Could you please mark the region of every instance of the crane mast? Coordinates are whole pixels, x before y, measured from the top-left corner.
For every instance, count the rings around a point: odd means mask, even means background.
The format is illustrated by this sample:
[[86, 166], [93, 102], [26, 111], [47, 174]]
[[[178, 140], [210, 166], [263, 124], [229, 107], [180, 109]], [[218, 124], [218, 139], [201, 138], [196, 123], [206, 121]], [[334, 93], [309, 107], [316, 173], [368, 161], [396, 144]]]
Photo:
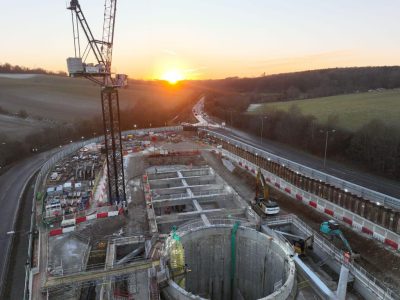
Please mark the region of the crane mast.
[[[82, 10], [78, 0], [71, 0], [68, 9], [71, 10], [73, 30], [75, 57], [71, 57], [67, 59], [68, 70], [71, 77], [84, 77], [100, 85], [101, 87], [101, 98], [107, 168], [108, 190], [108, 197], [110, 204], [126, 205], [125, 185], [123, 163], [120, 123], [119, 102], [118, 92], [117, 88], [123, 86], [126, 80], [126, 75], [117, 74], [117, 79], [112, 78], [111, 70], [117, 0], [105, 0], [104, 9], [104, 16], [102, 40], [95, 39]], [[84, 31], [83, 32], [88, 44], [83, 52], [81, 50], [80, 31]], [[91, 52], [96, 61], [96, 64], [85, 63]]]

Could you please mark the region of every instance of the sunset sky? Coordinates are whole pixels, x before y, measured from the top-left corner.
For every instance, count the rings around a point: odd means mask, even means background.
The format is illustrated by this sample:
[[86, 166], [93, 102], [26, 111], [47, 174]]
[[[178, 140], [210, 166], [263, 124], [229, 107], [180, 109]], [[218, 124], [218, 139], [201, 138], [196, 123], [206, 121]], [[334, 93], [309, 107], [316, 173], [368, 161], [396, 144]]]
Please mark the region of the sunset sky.
[[[287, 0], [283, 1], [263, 0], [118, 0], [113, 68], [118, 73], [128, 73], [131, 78], [153, 79], [162, 77], [166, 72], [177, 70], [187, 79], [222, 78], [232, 76], [258, 76], [264, 73], [268, 74], [331, 67], [379, 65], [400, 65], [400, 27], [399, 22], [400, 0]], [[72, 27], [70, 11], [66, 10], [67, 0], [18, 1], [2, 1], [0, 16], [0, 63], [18, 64], [30, 67], [41, 67], [52, 70], [66, 70], [65, 58], [73, 55]], [[104, 0], [79, 0], [82, 8], [96, 37], [101, 37]]]

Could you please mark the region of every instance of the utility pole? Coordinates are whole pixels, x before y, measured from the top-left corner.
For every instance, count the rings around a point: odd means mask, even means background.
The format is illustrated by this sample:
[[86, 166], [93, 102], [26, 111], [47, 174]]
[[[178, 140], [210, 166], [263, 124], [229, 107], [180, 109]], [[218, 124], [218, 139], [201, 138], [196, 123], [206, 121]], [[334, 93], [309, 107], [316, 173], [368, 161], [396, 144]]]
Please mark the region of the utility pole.
[[323, 164], [323, 168], [326, 169], [326, 165], [327, 151], [328, 145], [329, 133], [334, 133], [337, 131], [334, 129], [330, 130], [323, 131], [325, 130], [320, 130], [321, 133], [326, 133], [325, 145], [324, 158]]
[[267, 119], [267, 116], [262, 116], [261, 119], [261, 125], [260, 138], [260, 142], [262, 146], [263, 143], [263, 135], [264, 123], [264, 119]]

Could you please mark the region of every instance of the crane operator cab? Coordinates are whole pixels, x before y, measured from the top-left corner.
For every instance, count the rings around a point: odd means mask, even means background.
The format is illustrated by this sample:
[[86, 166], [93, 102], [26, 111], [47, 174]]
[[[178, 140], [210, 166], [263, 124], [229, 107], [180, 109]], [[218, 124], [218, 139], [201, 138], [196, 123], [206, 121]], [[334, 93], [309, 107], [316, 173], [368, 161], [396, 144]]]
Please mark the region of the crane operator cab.
[[320, 231], [326, 234], [332, 234], [332, 231], [339, 230], [339, 223], [334, 220], [330, 220], [326, 222], [321, 223]]
[[279, 213], [280, 212], [280, 208], [278, 204], [275, 202], [273, 198], [267, 199], [269, 200], [265, 200], [264, 197], [262, 197], [257, 199], [256, 198], [256, 203], [262, 210], [264, 214], [269, 215], [275, 215]]

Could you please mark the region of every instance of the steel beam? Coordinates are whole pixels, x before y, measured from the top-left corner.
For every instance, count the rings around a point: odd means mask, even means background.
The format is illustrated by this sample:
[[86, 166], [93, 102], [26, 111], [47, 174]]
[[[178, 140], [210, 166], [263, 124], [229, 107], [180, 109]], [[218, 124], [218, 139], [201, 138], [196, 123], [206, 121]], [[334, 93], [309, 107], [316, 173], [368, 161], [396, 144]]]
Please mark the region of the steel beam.
[[120, 125], [119, 102], [118, 93], [117, 89], [110, 87], [102, 89], [101, 93], [104, 131], [107, 167], [108, 188], [109, 204], [119, 204], [125, 201], [126, 197], [125, 192], [125, 185], [123, 164], [122, 147]]

